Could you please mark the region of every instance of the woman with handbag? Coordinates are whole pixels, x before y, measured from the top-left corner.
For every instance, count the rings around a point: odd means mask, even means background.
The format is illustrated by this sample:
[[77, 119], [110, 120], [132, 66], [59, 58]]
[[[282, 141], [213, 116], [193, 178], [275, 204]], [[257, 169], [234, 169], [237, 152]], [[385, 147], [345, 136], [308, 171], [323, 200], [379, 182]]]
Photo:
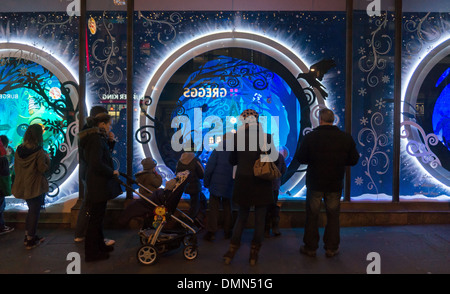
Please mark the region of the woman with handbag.
[[225, 264], [229, 264], [240, 246], [241, 237], [246, 225], [251, 206], [255, 209], [255, 225], [249, 260], [251, 265], [255, 265], [258, 258], [258, 254], [261, 247], [264, 236], [265, 221], [266, 209], [269, 204], [273, 203], [272, 188], [272, 180], [266, 179], [255, 175], [254, 171], [255, 163], [261, 161], [261, 155], [265, 156], [259, 145], [259, 137], [264, 136], [265, 142], [272, 142], [268, 145], [271, 151], [276, 150], [270, 148], [275, 148], [270, 135], [264, 133], [262, 128], [258, 120], [259, 115], [255, 110], [247, 109], [241, 114], [240, 120], [244, 123], [238, 130], [234, 137], [234, 147], [230, 155], [230, 164], [237, 165], [232, 199], [239, 207], [237, 219], [235, 224], [230, 242], [229, 250], [225, 253], [224, 258]]
[[93, 117], [88, 117], [88, 124], [95, 126], [79, 133], [79, 155], [80, 165], [85, 166], [85, 181], [84, 190], [86, 210], [88, 217], [88, 221], [85, 239], [85, 261], [90, 262], [109, 258], [108, 252], [113, 250], [113, 246], [107, 246], [104, 241], [103, 230], [103, 221], [106, 211], [107, 201], [117, 196], [118, 192], [114, 190], [115, 185], [114, 178], [120, 174], [114, 168], [108, 144], [108, 138], [111, 127], [111, 116], [105, 113], [101, 113]]

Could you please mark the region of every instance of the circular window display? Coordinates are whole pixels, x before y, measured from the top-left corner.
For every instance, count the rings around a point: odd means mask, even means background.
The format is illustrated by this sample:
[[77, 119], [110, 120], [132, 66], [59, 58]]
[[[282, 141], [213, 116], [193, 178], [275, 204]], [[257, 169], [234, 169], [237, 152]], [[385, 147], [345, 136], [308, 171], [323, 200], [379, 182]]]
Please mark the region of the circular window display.
[[[309, 72], [308, 68], [299, 57], [282, 45], [263, 36], [240, 32], [227, 32], [209, 35], [194, 40], [177, 49], [155, 70], [150, 79], [141, 104], [140, 126], [135, 135], [135, 139], [141, 144], [145, 156], [150, 156], [156, 159], [158, 171], [168, 179], [172, 178], [176, 163], [182, 152], [173, 149], [170, 143], [175, 133], [179, 130], [171, 124], [174, 119], [186, 117], [192, 124], [190, 129], [182, 134], [182, 138], [200, 138], [201, 151], [197, 149], [197, 155], [205, 164], [212, 150], [223, 140], [223, 136], [231, 125], [236, 128], [237, 117], [244, 110], [250, 108], [256, 110], [260, 116], [266, 116], [269, 127], [266, 131], [279, 130], [275, 143], [286, 148], [288, 169], [282, 180], [281, 190], [288, 196], [297, 195], [304, 186], [304, 167], [293, 161], [303, 134], [317, 123], [317, 109], [325, 105], [323, 97], [296, 77], [299, 72]], [[219, 122], [209, 121], [208, 118], [216, 118]], [[224, 131], [215, 133], [216, 127]], [[273, 117], [278, 122], [272, 122]]]
[[434, 178], [446, 186], [450, 186], [450, 66], [450, 40], [447, 40], [428, 53], [426, 57], [420, 62], [412, 76], [406, 89], [402, 112], [403, 120], [401, 124], [403, 129], [402, 137], [407, 140], [405, 147], [406, 152], [411, 156], [415, 157], [420, 165]]
[[50, 188], [48, 195], [54, 199], [60, 196], [60, 187], [70, 176], [78, 164], [76, 155], [77, 145], [76, 141], [77, 123], [76, 119], [78, 99], [77, 84], [71, 73], [58, 60], [42, 50], [23, 44], [6, 43], [0, 45], [0, 135], [6, 135], [10, 141], [9, 146], [13, 152], [21, 144], [25, 132], [29, 125], [38, 124], [43, 127], [43, 148], [50, 155], [51, 161], [50, 169], [47, 174]]

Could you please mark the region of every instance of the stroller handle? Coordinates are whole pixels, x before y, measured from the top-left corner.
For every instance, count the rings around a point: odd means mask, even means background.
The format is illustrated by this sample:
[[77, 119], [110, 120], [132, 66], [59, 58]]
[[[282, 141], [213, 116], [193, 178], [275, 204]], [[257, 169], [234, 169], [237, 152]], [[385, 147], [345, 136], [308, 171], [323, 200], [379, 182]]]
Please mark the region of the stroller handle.
[[135, 180], [126, 174], [122, 172], [119, 172], [120, 176], [124, 177], [125, 178], [130, 182], [134, 184], [138, 184]]

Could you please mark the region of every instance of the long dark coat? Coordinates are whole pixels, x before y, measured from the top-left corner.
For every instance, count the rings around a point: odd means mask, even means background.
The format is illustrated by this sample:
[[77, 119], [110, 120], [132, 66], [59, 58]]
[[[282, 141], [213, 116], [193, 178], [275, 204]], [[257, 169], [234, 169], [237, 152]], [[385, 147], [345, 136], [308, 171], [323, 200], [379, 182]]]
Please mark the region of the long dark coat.
[[113, 162], [106, 136], [101, 132], [99, 128], [94, 127], [84, 130], [79, 133], [79, 151], [80, 173], [84, 185], [85, 199], [87, 205], [106, 201], [113, 198], [110, 182], [113, 180], [114, 172]]
[[[241, 127], [238, 131], [238, 133], [243, 131], [245, 127], [245, 145], [244, 151], [238, 151], [238, 144], [242, 144], [242, 142], [238, 142], [239, 137], [236, 133], [234, 136], [234, 149], [230, 155], [230, 163], [233, 165], [237, 165], [232, 199], [237, 204], [244, 207], [265, 205], [272, 204], [274, 201], [272, 193], [272, 181], [259, 178], [254, 176], [253, 167], [257, 159], [259, 159], [262, 152], [258, 144], [256, 143], [256, 151], [250, 151], [249, 142], [258, 142], [258, 135], [264, 135], [268, 137], [267, 141], [271, 143], [271, 136], [267, 134], [263, 133], [262, 129], [258, 126], [256, 134], [250, 131], [251, 129], [247, 123], [244, 127]], [[272, 144], [270, 144], [271, 148], [275, 148]], [[276, 165], [279, 162], [275, 161]]]

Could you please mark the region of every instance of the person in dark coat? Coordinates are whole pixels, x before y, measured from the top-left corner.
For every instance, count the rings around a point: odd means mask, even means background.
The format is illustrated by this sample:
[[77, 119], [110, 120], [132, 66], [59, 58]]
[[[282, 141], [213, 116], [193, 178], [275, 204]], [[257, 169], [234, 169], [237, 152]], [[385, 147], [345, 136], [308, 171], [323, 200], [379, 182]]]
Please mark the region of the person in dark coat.
[[219, 208], [221, 202], [223, 209], [223, 226], [225, 238], [228, 239], [231, 237], [232, 227], [232, 205], [231, 200], [233, 189], [233, 185], [234, 181], [233, 176], [233, 166], [229, 163], [230, 151], [226, 151], [224, 147], [225, 146], [226, 134], [224, 137], [224, 141], [220, 142], [218, 147], [211, 153], [205, 169], [205, 174], [203, 182], [204, 186], [209, 189], [210, 194], [209, 203], [209, 213], [207, 219], [207, 223], [206, 227], [207, 231], [204, 238], [209, 241], [215, 240], [215, 233], [218, 229]]
[[0, 235], [6, 234], [14, 231], [14, 228], [6, 225], [4, 219], [3, 214], [6, 206], [6, 202], [5, 197], [11, 195], [11, 187], [10, 164], [7, 156], [9, 140], [6, 135], [1, 135], [0, 138]]
[[301, 253], [311, 256], [315, 256], [319, 240], [318, 221], [322, 197], [323, 198], [326, 210], [327, 220], [323, 239], [327, 257], [331, 257], [337, 254], [339, 249], [340, 235], [339, 217], [340, 211], [340, 200], [343, 186], [343, 182], [346, 166], [351, 166], [356, 165], [360, 157], [353, 139], [350, 134], [344, 132], [334, 125], [334, 113], [330, 110], [326, 108], [320, 110], [319, 115], [319, 126], [305, 136], [301, 143], [297, 159], [302, 164], [307, 164], [306, 181], [307, 192], [306, 199], [306, 217], [305, 230], [303, 240], [304, 244], [300, 248]]
[[106, 210], [107, 201], [113, 198], [113, 194], [111, 182], [119, 173], [114, 167], [108, 143], [110, 128], [111, 130], [111, 116], [105, 113], [101, 113], [93, 117], [87, 117], [88, 124], [94, 126], [79, 133], [79, 161], [85, 172], [84, 179], [84, 190], [86, 210], [88, 217], [88, 221], [85, 239], [85, 262], [107, 259], [109, 256], [108, 252], [113, 250], [113, 246], [107, 246], [104, 241], [103, 230], [103, 221]]
[[194, 152], [184, 152], [177, 163], [176, 169], [176, 173], [188, 170], [190, 174], [188, 181], [188, 183], [185, 188], [184, 193], [189, 194], [190, 196], [190, 208], [187, 214], [198, 224], [202, 226], [202, 221], [197, 218], [201, 207], [201, 194], [202, 186], [200, 181], [204, 176], [204, 170], [200, 160], [196, 157]]
[[[271, 142], [266, 151], [272, 154], [275, 149], [276, 155], [274, 162], [278, 157], [278, 152], [271, 141], [271, 136], [263, 132], [262, 127], [257, 120], [259, 116], [257, 112], [251, 109], [247, 109], [240, 115], [240, 119], [244, 123], [238, 130], [234, 137], [234, 148], [230, 155], [230, 162], [233, 166], [237, 164], [232, 199], [239, 206], [238, 215], [230, 242], [229, 250], [225, 253], [224, 258], [225, 265], [230, 263], [240, 245], [241, 237], [246, 225], [251, 206], [255, 208], [255, 225], [253, 239], [251, 244], [250, 257], [250, 264], [255, 265], [257, 260], [264, 236], [265, 218], [267, 206], [273, 202], [272, 187], [272, 181], [259, 178], [254, 176], [253, 167], [257, 159], [264, 156], [259, 145], [259, 136], [267, 136], [266, 142]], [[244, 137], [246, 141], [242, 141]]]
[[[87, 228], [88, 218], [86, 211], [86, 207], [85, 202], [86, 197], [84, 197], [81, 202], [76, 224], [75, 231], [75, 236], [74, 241], [78, 243], [84, 241]], [[94, 119], [98, 114], [108, 114], [107, 109], [102, 106], [96, 105], [98, 106], [94, 106], [90, 109], [89, 116]], [[114, 133], [110, 132], [109, 131], [107, 143], [111, 153], [115, 146], [116, 142]], [[81, 177], [81, 181], [84, 186], [85, 184], [86, 169], [86, 165], [84, 162], [80, 162], [79, 167], [79, 173]], [[82, 132], [94, 127], [92, 124], [94, 121], [93, 119], [89, 119], [88, 123], [85, 124], [82, 129]], [[105, 244], [108, 246], [114, 245], [115, 241], [111, 239], [105, 238]]]

